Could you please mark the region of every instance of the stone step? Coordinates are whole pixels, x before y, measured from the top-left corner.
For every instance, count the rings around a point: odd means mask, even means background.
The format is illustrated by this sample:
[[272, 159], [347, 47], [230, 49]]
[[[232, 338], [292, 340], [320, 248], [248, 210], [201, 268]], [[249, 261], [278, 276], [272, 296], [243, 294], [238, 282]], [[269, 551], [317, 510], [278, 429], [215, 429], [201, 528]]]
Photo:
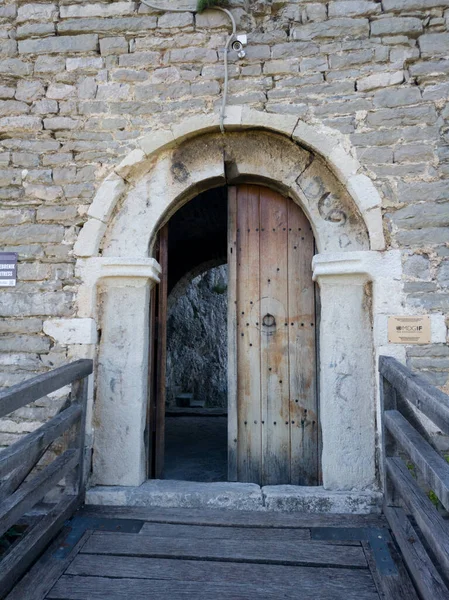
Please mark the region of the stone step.
[[289, 485], [269, 486], [260, 486], [252, 483], [218, 482], [210, 483], [167, 480], [148, 480], [138, 487], [112, 486], [96, 486], [86, 491], [86, 504], [93, 505], [178, 508], [208, 508], [259, 511], [274, 511], [291, 513], [298, 512], [305, 512], [317, 514], [331, 513], [336, 514], [377, 514], [381, 513], [382, 497], [381, 492], [329, 491], [321, 487], [306, 487]]

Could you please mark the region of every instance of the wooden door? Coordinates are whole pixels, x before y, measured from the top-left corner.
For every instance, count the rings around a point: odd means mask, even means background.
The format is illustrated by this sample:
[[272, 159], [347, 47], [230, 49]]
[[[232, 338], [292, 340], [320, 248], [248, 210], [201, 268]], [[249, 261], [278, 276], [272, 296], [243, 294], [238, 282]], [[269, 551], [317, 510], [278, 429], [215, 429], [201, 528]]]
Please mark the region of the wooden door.
[[147, 429], [149, 433], [148, 450], [149, 477], [157, 479], [163, 478], [165, 446], [165, 412], [166, 390], [166, 361], [168, 281], [168, 225], [165, 225], [159, 232], [155, 247], [154, 256], [161, 266], [161, 280], [159, 285], [153, 287], [151, 294], [150, 315], [150, 340], [149, 363], [149, 403]]
[[309, 222], [300, 208], [291, 200], [267, 188], [253, 185], [241, 185], [229, 189], [228, 208], [228, 233], [229, 305], [228, 320], [228, 388], [229, 480], [258, 483], [264, 485], [275, 484], [318, 485], [318, 419], [316, 385], [315, 308], [315, 292], [312, 277], [312, 260], [314, 252], [314, 238]]

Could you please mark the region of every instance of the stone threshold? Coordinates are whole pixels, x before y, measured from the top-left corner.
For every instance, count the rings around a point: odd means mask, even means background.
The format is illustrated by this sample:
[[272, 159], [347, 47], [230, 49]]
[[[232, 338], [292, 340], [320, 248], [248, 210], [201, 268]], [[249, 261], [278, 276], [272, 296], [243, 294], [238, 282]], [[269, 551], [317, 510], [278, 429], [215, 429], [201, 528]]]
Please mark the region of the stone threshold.
[[92, 505], [177, 508], [204, 508], [260, 511], [297, 512], [343, 514], [380, 514], [382, 505], [382, 493], [374, 491], [330, 491], [320, 487], [306, 487], [289, 485], [263, 486], [245, 483], [223, 482], [210, 483], [166, 480], [148, 480], [138, 487], [126, 486], [95, 486], [86, 491], [86, 504]]

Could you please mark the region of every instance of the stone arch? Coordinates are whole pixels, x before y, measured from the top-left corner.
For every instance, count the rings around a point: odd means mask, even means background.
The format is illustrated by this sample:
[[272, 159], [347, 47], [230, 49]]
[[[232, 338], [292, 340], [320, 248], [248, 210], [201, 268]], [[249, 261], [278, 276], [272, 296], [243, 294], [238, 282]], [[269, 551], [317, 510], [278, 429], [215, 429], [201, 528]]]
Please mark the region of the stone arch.
[[[314, 258], [314, 276], [320, 286], [322, 303], [320, 398], [322, 407], [323, 459], [323, 485], [326, 490], [354, 490], [375, 495], [378, 486], [376, 446], [380, 433], [376, 428], [377, 394], [374, 357], [386, 343], [383, 332], [386, 315], [397, 311], [400, 300], [401, 260], [397, 252], [385, 252], [380, 195], [351, 153], [345, 137], [327, 128], [309, 125], [292, 116], [263, 113], [242, 107], [230, 107], [225, 123], [226, 135], [219, 134], [218, 116], [206, 115], [190, 118], [164, 131], [156, 131], [139, 140], [138, 145], [114, 170], [100, 187], [88, 212], [89, 219], [81, 231], [74, 249], [81, 283], [77, 317], [97, 319], [102, 332], [98, 361], [96, 403], [93, 422], [98, 424], [94, 456], [94, 479], [103, 485], [139, 485], [146, 478], [144, 437], [147, 390], [149, 289], [158, 280], [159, 266], [151, 257], [151, 244], [156, 232], [184, 204], [203, 191], [231, 183], [252, 182], [273, 187], [302, 206], [313, 228], [319, 252]], [[101, 297], [102, 311], [99, 315], [97, 288]], [[344, 422], [340, 403], [345, 402]]]
[[[138, 140], [139, 148], [132, 151], [105, 180], [98, 190], [88, 213], [89, 218], [80, 233], [74, 249], [75, 256], [84, 258], [98, 256], [107, 229], [111, 229], [111, 217], [121, 213], [121, 221], [136, 219], [136, 214], [127, 209], [125, 198], [132, 198], [128, 204], [136, 203], [137, 196], [148, 205], [139, 218], [150, 217], [152, 223], [161, 224], [179, 204], [179, 197], [185, 202], [205, 189], [241, 178], [259, 176], [259, 180], [266, 177], [266, 167], [272, 164], [268, 159], [258, 165], [248, 154], [231, 163], [232, 169], [227, 169], [229, 162], [225, 153], [226, 145], [223, 141], [239, 132], [254, 135], [277, 135], [277, 145], [282, 146], [292, 162], [295, 147], [300, 165], [305, 167], [312, 156], [316, 165], [309, 165], [309, 172], [319, 166], [322, 172], [327, 171], [326, 183], [343, 190], [347, 207], [352, 209], [349, 217], [359, 216], [367, 230], [370, 250], [382, 250], [385, 246], [382, 224], [380, 196], [370, 179], [362, 173], [361, 164], [348, 152], [346, 139], [333, 129], [309, 125], [290, 115], [275, 115], [237, 106], [229, 108], [226, 123], [227, 136], [218, 135], [219, 125], [216, 115], [194, 116], [167, 130], [158, 130]], [[319, 244], [320, 236], [318, 225], [321, 215], [313, 214], [301, 185], [296, 182], [299, 170], [287, 173], [284, 168], [275, 178], [268, 178], [273, 182], [282, 182], [282, 191], [300, 203], [310, 220]], [[104, 247], [110, 256], [137, 256], [134, 251], [117, 243], [123, 232], [115, 230], [107, 238]], [[337, 222], [342, 209], [332, 207], [332, 193], [325, 198], [328, 222]], [[182, 152], [191, 154], [189, 162], [194, 178], [188, 176], [186, 164], [175, 158]], [[166, 190], [168, 184], [173, 197], [167, 201]], [[320, 192], [309, 185], [309, 194]], [[165, 194], [164, 199], [158, 198], [158, 191]], [[147, 255], [139, 248], [139, 257]], [[349, 243], [350, 250], [358, 249]], [[325, 246], [321, 245], [320, 251], [325, 251]], [[210, 154], [207, 143], [212, 145]], [[270, 158], [276, 157], [273, 151]], [[204, 154], [207, 150], [207, 162]]]

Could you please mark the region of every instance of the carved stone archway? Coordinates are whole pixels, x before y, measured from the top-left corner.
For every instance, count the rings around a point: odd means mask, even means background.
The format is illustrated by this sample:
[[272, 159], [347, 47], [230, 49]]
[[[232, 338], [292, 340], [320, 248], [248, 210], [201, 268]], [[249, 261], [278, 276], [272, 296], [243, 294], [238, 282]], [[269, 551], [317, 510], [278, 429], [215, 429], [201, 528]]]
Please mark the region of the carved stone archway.
[[234, 106], [227, 117], [227, 134], [219, 134], [216, 116], [194, 117], [168, 130], [155, 132], [139, 141], [140, 149], [134, 150], [101, 185], [89, 211], [89, 219], [76, 241], [77, 268], [82, 284], [78, 299], [78, 323], [93, 319], [101, 329], [93, 420], [94, 431], [94, 482], [105, 485], [138, 485], [146, 479], [144, 432], [146, 423], [149, 290], [158, 280], [158, 265], [151, 257], [151, 245], [159, 228], [183, 205], [202, 191], [230, 183], [257, 182], [282, 192], [301, 205], [313, 228], [318, 250], [314, 260], [314, 276], [321, 290], [320, 377], [320, 399], [323, 442], [322, 470], [325, 490], [376, 490], [379, 482], [376, 453], [379, 408], [375, 373], [376, 354], [383, 350], [383, 323], [387, 314], [401, 309], [401, 264], [399, 251], [384, 252], [380, 194], [347, 149], [346, 140], [334, 131], [305, 124], [292, 116], [267, 114]]

